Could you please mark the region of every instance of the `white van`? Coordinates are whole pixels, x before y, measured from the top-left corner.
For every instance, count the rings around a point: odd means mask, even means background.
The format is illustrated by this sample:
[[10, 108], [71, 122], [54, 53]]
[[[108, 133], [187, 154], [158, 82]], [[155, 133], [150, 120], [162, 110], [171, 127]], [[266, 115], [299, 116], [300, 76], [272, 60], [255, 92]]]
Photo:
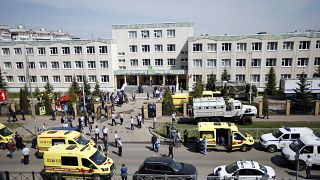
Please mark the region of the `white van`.
[[292, 128], [288, 127], [282, 127], [272, 133], [265, 134], [261, 135], [260, 140], [260, 145], [264, 148], [265, 148], [270, 152], [276, 152], [276, 151], [281, 149], [290, 144], [294, 141], [305, 135], [311, 135], [314, 133], [313, 132], [310, 128], [304, 127], [296, 127]]
[[295, 165], [295, 169], [297, 166], [296, 162], [297, 163], [296, 159], [297, 157], [296, 152], [300, 153], [299, 154], [299, 170], [303, 170], [306, 168], [306, 164], [307, 156], [310, 155], [312, 159], [313, 165], [320, 165], [320, 138], [314, 135], [309, 135], [301, 137], [301, 138], [282, 149], [282, 156], [287, 163], [293, 165]]

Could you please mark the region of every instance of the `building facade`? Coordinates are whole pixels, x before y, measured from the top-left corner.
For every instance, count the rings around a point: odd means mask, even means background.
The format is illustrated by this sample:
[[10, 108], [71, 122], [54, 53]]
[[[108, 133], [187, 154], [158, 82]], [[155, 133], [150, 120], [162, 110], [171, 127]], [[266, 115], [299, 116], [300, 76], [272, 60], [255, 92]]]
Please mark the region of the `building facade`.
[[[276, 72], [277, 82], [281, 78], [293, 78], [300, 77], [304, 72], [308, 78], [312, 77], [320, 63], [320, 32], [289, 33], [277, 35], [262, 34], [239, 36], [211, 36], [207, 35], [195, 37], [193, 23], [187, 22], [180, 23], [162, 23], [146, 24], [112, 25], [112, 39], [101, 39], [91, 40], [69, 39], [65, 40], [57, 38], [49, 40], [29, 39], [18, 38], [0, 41], [0, 63], [4, 78], [9, 86], [8, 90], [16, 92], [30, 80], [33, 88], [38, 87], [42, 89], [48, 80], [57, 91], [67, 92], [74, 75], [80, 84], [85, 76], [93, 88], [97, 80], [103, 89], [108, 91], [119, 89], [125, 84], [134, 86], [143, 85], [170, 85], [179, 89], [192, 90], [194, 84], [199, 77], [206, 84], [209, 75], [214, 74], [219, 82], [223, 70], [226, 69], [230, 75], [231, 81], [244, 82], [251, 82], [261, 90], [265, 87], [269, 70], [273, 65]], [[4, 38], [8, 39], [8, 28], [2, 27]], [[29, 69], [30, 77], [26, 76]]]

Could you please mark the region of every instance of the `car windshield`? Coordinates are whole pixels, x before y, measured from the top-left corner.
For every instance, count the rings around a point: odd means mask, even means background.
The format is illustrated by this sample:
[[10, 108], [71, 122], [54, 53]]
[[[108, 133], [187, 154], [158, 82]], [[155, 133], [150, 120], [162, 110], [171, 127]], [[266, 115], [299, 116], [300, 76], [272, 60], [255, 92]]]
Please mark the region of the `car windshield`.
[[278, 138], [283, 134], [280, 130], [279, 130], [275, 131], [271, 134], [275, 137]]
[[260, 164], [259, 163], [260, 169], [261, 170], [266, 174], [267, 174], [267, 170], [266, 167]]
[[5, 128], [0, 129], [0, 135], [5, 137], [10, 135], [14, 133], [9, 129], [7, 127], [3, 127]]
[[305, 146], [305, 144], [299, 139], [295, 141], [290, 144], [289, 147], [291, 150], [295, 152], [296, 150], [300, 150], [301, 148]]
[[247, 133], [242, 131], [239, 131], [239, 132], [243, 137], [247, 137]]
[[174, 160], [173, 159], [172, 163], [169, 164], [170, 167], [176, 171], [180, 171], [183, 167], [183, 165], [181, 163], [177, 162]]
[[100, 165], [104, 163], [107, 159], [105, 156], [100, 153], [101, 152], [97, 150], [90, 158], [95, 164]]
[[236, 162], [231, 164], [227, 166], [226, 167], [226, 172], [230, 173], [229, 174], [233, 173], [237, 170], [239, 169], [239, 168]]
[[85, 145], [89, 143], [89, 141], [85, 136], [81, 135], [80, 135], [76, 138], [75, 139], [75, 140], [78, 144]]

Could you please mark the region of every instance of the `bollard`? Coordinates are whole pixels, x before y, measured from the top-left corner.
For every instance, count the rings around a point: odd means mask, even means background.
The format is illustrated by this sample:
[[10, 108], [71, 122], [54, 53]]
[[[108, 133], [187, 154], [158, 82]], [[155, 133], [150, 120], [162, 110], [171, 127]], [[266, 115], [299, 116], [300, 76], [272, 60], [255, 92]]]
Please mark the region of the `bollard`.
[[6, 180], [10, 180], [9, 172], [7, 171], [5, 171]]
[[32, 173], [32, 179], [35, 180], [35, 175], [33, 170]]

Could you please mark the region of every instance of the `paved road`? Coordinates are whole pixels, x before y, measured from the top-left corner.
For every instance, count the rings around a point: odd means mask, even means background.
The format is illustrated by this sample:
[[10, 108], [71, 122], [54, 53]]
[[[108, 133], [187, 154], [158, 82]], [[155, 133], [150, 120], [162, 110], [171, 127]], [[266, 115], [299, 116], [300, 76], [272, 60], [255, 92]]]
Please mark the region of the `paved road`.
[[[262, 164], [271, 166], [276, 170], [277, 179], [284, 178], [289, 179], [287, 178], [295, 179], [295, 171], [287, 168], [281, 163], [280, 152], [274, 153], [269, 153], [253, 149], [248, 152], [236, 152], [210, 151], [206, 156], [202, 154], [197, 154], [184, 147], [180, 147], [174, 150], [175, 160], [181, 161], [195, 165], [198, 170], [198, 180], [204, 180], [208, 174], [212, 172], [215, 167], [219, 165], [229, 164], [237, 160], [254, 160], [259, 162]], [[118, 173], [122, 163], [125, 163], [129, 169], [129, 173], [134, 173], [146, 157], [153, 156], [160, 156], [167, 155], [168, 151], [168, 145], [161, 145], [159, 154], [157, 154], [151, 151], [151, 144], [127, 144], [124, 144], [123, 155], [121, 158], [117, 154], [117, 149], [113, 147], [110, 148], [109, 155], [115, 162], [117, 169], [116, 173]], [[42, 159], [37, 159], [33, 156], [31, 156], [31, 163], [27, 166], [20, 164], [21, 152], [15, 152], [14, 159], [7, 159], [5, 151], [0, 151], [0, 169], [5, 170], [18, 172], [21, 171], [39, 171], [43, 168]], [[320, 171], [319, 168], [312, 171], [313, 178], [320, 179]], [[303, 179], [305, 176], [305, 172], [301, 170], [299, 179]], [[32, 149], [32, 153], [36, 152]]]

